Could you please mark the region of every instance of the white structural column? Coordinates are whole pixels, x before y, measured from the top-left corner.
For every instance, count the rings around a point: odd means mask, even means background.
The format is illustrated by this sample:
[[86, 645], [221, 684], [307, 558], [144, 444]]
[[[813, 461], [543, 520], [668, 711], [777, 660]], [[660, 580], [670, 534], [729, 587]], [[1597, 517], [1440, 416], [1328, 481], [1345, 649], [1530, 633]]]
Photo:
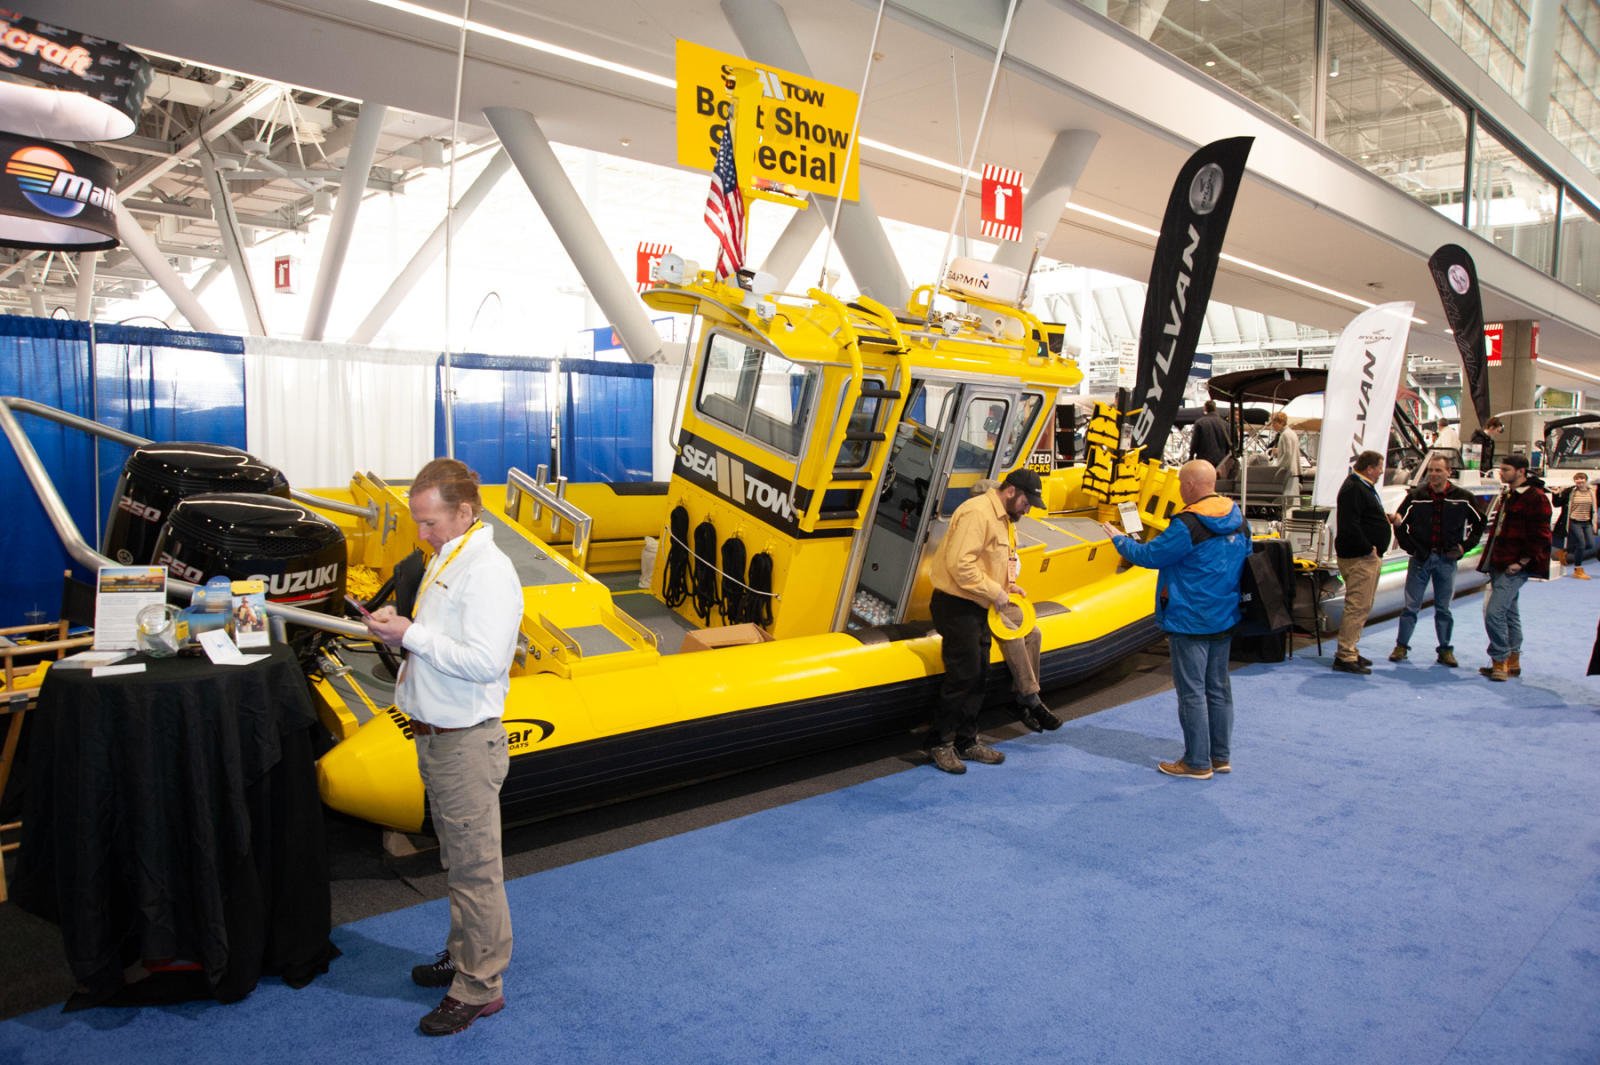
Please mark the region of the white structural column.
[[44, 297], [44, 284], [46, 271], [43, 265], [36, 269], [29, 267], [24, 276], [32, 314], [36, 317], [44, 318], [49, 316]]
[[337, 286], [368, 179], [387, 108], [383, 104], [364, 103], [356, 123], [357, 127], [346, 159], [335, 210], [332, 217], [302, 336], [307, 340], [323, 340]]
[[1097, 131], [1077, 129], [1059, 131], [1030, 185], [1023, 204], [1022, 227], [1023, 240], [1017, 242], [1001, 241], [993, 261], [998, 265], [1025, 271], [1033, 255], [1035, 234], [1052, 235], [1099, 139]]
[[225, 256], [231, 270], [238, 296], [250, 334], [257, 336], [269, 335], [257, 292], [245, 257], [243, 243], [231, 197], [222, 174], [217, 168], [211, 155], [207, 152], [201, 155], [203, 177], [209, 192], [214, 220], [218, 228]]
[[808, 209], [794, 211], [762, 265], [762, 271], [776, 277], [779, 290], [788, 290], [800, 266], [826, 225], [827, 220], [822, 217], [824, 209], [820, 203], [812, 203]]
[[219, 332], [218, 326], [200, 304], [195, 295], [188, 290], [179, 276], [143, 229], [123, 205], [119, 201], [115, 209], [119, 237], [151, 277], [160, 287], [194, 329], [202, 331]]
[[350, 344], [368, 345], [444, 249], [447, 228], [453, 224], [458, 230], [510, 168], [510, 159], [503, 148], [495, 153], [485, 168], [460, 198], [454, 208], [417, 250], [349, 339]]
[[662, 343], [633, 284], [627, 280], [533, 115], [518, 107], [485, 107], [485, 115], [602, 312], [617, 333], [631, 360], [641, 363], [660, 363]]
[[96, 270], [100, 253], [96, 251], [78, 253], [77, 258], [78, 277], [75, 300], [75, 318], [80, 321], [90, 321], [93, 317], [93, 295]]
[[[860, 291], [892, 307], [905, 307], [911, 290], [880, 221], [863, 188], [856, 203], [844, 203], [834, 238]], [[722, 0], [721, 7], [748, 57], [810, 78], [812, 72], [781, 6], [773, 0]], [[833, 197], [814, 195], [811, 209], [824, 215], [823, 221], [831, 223], [834, 207]]]
[[[205, 270], [190, 290], [197, 299], [204, 294], [211, 285], [229, 268], [225, 259], [219, 259], [212, 262]], [[181, 315], [180, 311], [175, 309], [172, 313], [168, 314], [164, 320], [169, 328], [175, 328]]]
[[1522, 58], [1525, 68], [1522, 104], [1531, 116], [1542, 125], [1547, 124], [1553, 77], [1554, 59], [1562, 17], [1562, 0], [1531, 0], [1529, 7], [1530, 26], [1526, 52]]

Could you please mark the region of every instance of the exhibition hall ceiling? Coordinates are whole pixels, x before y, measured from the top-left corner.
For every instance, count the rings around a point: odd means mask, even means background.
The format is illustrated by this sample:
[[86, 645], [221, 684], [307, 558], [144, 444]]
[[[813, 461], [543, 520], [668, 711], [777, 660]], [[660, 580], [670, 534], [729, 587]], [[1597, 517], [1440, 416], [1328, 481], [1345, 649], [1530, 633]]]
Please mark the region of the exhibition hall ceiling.
[[[390, 107], [369, 189], [396, 188], [451, 156], [463, 3], [432, 0], [163, 0], [52, 0], [48, 10], [23, 11], [156, 54], [160, 74], [137, 136], [106, 150], [134, 183], [123, 199], [169, 257], [220, 261], [203, 170], [212, 164], [224, 175], [243, 228], [295, 228], [329, 208], [362, 99]], [[549, 140], [664, 165], [678, 165], [672, 76], [679, 38], [736, 54], [745, 50], [718, 0], [471, 0], [455, 152], [481, 151], [494, 140], [481, 115], [484, 106], [518, 106], [535, 115]], [[856, 90], [873, 58], [861, 125], [863, 189], [880, 215], [946, 230], [990, 81], [992, 40], [1006, 6], [1001, 0], [903, 0], [891, 6], [873, 49], [876, 3], [824, 0], [786, 4], [728, 1], [769, 31], [787, 24], [814, 78]], [[1137, 85], [1119, 87], [1114, 101], [1092, 70], [1116, 48], [1140, 48], [1135, 35], [1105, 25], [1078, 32], [1090, 17], [1069, 0], [1024, 0], [976, 157], [1034, 174], [1059, 130], [1090, 129], [1101, 136], [1045, 254], [1136, 279], [1144, 277], [1172, 179], [1195, 144], [1170, 126], [1140, 117]], [[1246, 263], [1224, 262], [1214, 298], [1322, 329], [1339, 330], [1367, 302], [1412, 298], [1419, 305], [1414, 348], [1446, 357], [1453, 350], [1426, 272], [1426, 252], [1327, 208], [1313, 191], [1251, 176], [1241, 191], [1226, 250]], [[1600, 331], [1592, 301], [1574, 294], [1571, 314], [1533, 310], [1526, 280], [1497, 289], [1495, 271], [1527, 268], [1493, 262], [1483, 273], [1489, 318], [1542, 317], [1545, 350], [1600, 373]], [[26, 304], [25, 286], [43, 284], [54, 295], [71, 289], [70, 266], [36, 254], [0, 253], [0, 298], [9, 309]], [[1232, 49], [1278, 63], [1306, 62], [1302, 54], [1277, 51], [1263, 33], [1296, 33], [1276, 1], [1258, 27], [1240, 25]], [[1293, 149], [1347, 181], [1378, 182], [1282, 123]], [[1157, 56], [1164, 85], [1189, 85], [1197, 111], [1208, 107], [1210, 83], [1175, 58]], [[112, 252], [99, 268], [106, 295], [145, 276], [129, 255]], [[1266, 110], [1250, 112], [1249, 126], [1280, 123]], [[1152, 110], [1190, 105], [1171, 98], [1147, 101]], [[936, 264], [929, 264], [913, 284], [928, 282]]]

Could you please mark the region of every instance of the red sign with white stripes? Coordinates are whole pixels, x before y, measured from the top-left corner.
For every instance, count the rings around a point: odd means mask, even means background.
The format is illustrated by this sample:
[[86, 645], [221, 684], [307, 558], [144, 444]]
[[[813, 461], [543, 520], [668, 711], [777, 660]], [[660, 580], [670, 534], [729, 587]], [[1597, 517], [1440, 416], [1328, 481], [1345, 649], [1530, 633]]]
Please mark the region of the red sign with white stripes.
[[1022, 173], [1016, 170], [985, 164], [982, 177], [981, 194], [982, 209], [981, 232], [983, 236], [1003, 240], [1020, 241], [1022, 234]]
[[651, 271], [656, 260], [662, 256], [671, 252], [671, 246], [667, 244], [642, 242], [638, 246], [636, 256], [636, 281], [639, 292], [643, 293], [652, 286]]

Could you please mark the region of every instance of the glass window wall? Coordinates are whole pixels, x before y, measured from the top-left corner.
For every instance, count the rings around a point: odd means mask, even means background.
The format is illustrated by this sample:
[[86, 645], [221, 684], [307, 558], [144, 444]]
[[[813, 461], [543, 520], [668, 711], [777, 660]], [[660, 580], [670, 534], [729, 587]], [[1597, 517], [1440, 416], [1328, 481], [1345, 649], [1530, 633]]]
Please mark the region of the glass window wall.
[[1557, 191], [1555, 185], [1543, 177], [1489, 131], [1479, 128], [1476, 139], [1469, 228], [1529, 265], [1546, 272], [1551, 270]]
[[1316, 0], [1106, 0], [1103, 13], [1126, 28], [1215, 79], [1270, 112], [1308, 132], [1313, 132], [1313, 105], [1316, 83]]
[[1326, 96], [1325, 143], [1390, 184], [1459, 220], [1468, 121], [1467, 114], [1340, 7], [1331, 4], [1327, 15], [1328, 79]]
[[1600, 215], [1592, 213], [1569, 197], [1563, 205], [1561, 221], [1560, 261], [1557, 277], [1560, 281], [1592, 298], [1600, 298]]

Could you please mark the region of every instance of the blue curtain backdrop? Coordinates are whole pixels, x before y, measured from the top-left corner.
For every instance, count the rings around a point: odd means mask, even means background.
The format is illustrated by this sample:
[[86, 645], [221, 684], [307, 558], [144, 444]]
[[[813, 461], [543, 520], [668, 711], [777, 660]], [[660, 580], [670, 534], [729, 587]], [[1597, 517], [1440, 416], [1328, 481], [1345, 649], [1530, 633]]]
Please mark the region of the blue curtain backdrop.
[[[196, 439], [242, 447], [245, 442], [242, 344], [237, 338], [132, 327], [100, 327], [95, 331], [92, 363], [90, 329], [86, 323], [0, 315], [0, 394], [24, 397], [155, 440]], [[0, 490], [10, 506], [9, 520], [0, 524], [0, 548], [8, 564], [0, 575], [0, 625], [20, 624], [29, 611], [40, 610], [54, 618], [60, 601], [61, 575], [70, 562], [9, 445], [0, 459]], [[17, 418], [62, 496], [81, 534], [95, 547], [127, 449], [101, 440], [96, 462], [94, 437], [30, 415]], [[102, 514], [96, 515], [95, 488], [98, 482]]]
[[[551, 462], [551, 359], [463, 354], [451, 359], [451, 387], [456, 395], [453, 408], [455, 456], [477, 473], [483, 483], [503, 483], [508, 469], [517, 467], [532, 475], [538, 465]], [[446, 394], [443, 357], [439, 358], [434, 455], [446, 455], [444, 398]]]
[[[551, 443], [551, 411], [558, 396], [562, 415], [559, 474], [573, 481], [621, 482], [651, 480], [652, 367], [587, 360], [561, 360], [559, 365], [548, 359], [464, 354], [452, 358], [455, 456], [477, 472], [485, 483], [500, 483], [513, 465], [532, 475], [540, 463], [552, 466], [552, 479], [556, 474]], [[442, 357], [438, 365], [439, 397], [435, 421], [435, 454], [445, 455], [444, 370]]]
[[563, 361], [567, 391], [562, 435], [562, 474], [574, 482], [632, 482], [652, 480], [651, 422], [653, 403], [653, 367], [643, 365], [585, 361]]

